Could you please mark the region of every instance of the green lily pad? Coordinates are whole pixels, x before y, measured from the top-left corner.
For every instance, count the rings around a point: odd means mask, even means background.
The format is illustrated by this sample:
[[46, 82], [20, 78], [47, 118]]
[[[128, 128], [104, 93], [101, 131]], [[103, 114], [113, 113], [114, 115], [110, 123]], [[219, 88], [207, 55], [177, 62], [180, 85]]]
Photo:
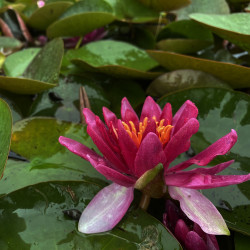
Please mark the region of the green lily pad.
[[111, 75], [118, 76], [142, 78], [153, 78], [159, 75], [159, 72], [145, 72], [157, 66], [158, 64], [155, 60], [151, 59], [144, 50], [138, 48], [128, 43], [116, 41], [106, 41], [99, 41], [90, 43], [76, 50], [69, 50], [66, 55], [67, 60], [71, 60], [75, 64], [80, 67], [88, 71], [105, 73]]
[[52, 116], [58, 119], [66, 121], [76, 122], [80, 122], [79, 92], [80, 86], [84, 86], [90, 102], [91, 109], [97, 116], [102, 116], [102, 106], [108, 107], [110, 106], [110, 102], [105, 94], [104, 89], [100, 86], [99, 82], [92, 79], [88, 76], [82, 75], [78, 77], [74, 76], [68, 76], [64, 78], [60, 78], [59, 85], [52, 90], [41, 93], [33, 103], [30, 110], [29, 115], [32, 116]]
[[[62, 39], [57, 38], [53, 40], [47, 44], [38, 53], [30, 63], [28, 67], [25, 70], [22, 76], [18, 77], [10, 77], [0, 76], [0, 88], [14, 93], [25, 94], [34, 94], [48, 89], [56, 86], [54, 83], [58, 80], [62, 59], [64, 51]], [[21, 67], [21, 68], [23, 72], [23, 67]]]
[[6, 58], [5, 63], [4, 61], [3, 69], [6, 75], [10, 77], [17, 77], [22, 75], [28, 66], [41, 49], [39, 48], [29, 48], [12, 54]]
[[148, 7], [141, 3], [137, 0], [136, 1], [132, 0], [106, 0], [104, 1], [108, 2], [113, 9], [113, 12], [116, 18], [120, 21], [132, 23], [143, 23], [157, 20], [159, 17], [159, 13], [151, 8]]
[[[249, 162], [250, 158], [249, 147], [250, 149], [250, 142], [248, 138], [250, 127], [249, 113], [250, 111], [250, 96], [243, 93], [219, 88], [195, 88], [188, 90], [180, 91], [170, 95], [161, 98], [159, 104], [163, 107], [166, 102], [170, 102], [173, 106], [173, 113], [188, 99], [194, 102], [198, 108], [199, 112], [198, 118], [200, 125], [199, 132], [192, 136], [191, 141], [191, 146], [195, 154], [201, 151], [223, 136], [230, 132], [231, 129], [235, 129], [238, 135], [238, 141], [231, 150], [230, 153], [225, 156], [218, 157], [214, 164], [224, 161], [234, 159], [235, 163], [222, 172], [222, 174], [237, 175], [248, 174], [250, 170]], [[227, 223], [228, 227], [239, 232], [250, 235], [250, 181], [237, 185], [213, 189], [201, 190], [217, 207]]]
[[63, 36], [81, 36], [86, 34], [96, 29], [104, 26], [114, 21], [115, 17], [112, 12], [114, 12], [112, 8], [108, 3], [103, 0], [91, 0], [86, 1], [81, 1], [76, 3], [72, 6], [67, 9], [58, 20], [50, 25], [47, 30], [47, 35], [49, 38]]
[[185, 55], [175, 53], [171, 52], [167, 52], [148, 50], [148, 54], [157, 61], [159, 62], [159, 64], [165, 67], [169, 70], [188, 69], [198, 70], [203, 71], [210, 74], [227, 83], [234, 88], [244, 88], [250, 86], [250, 80], [249, 82], [250, 74], [250, 68], [249, 68], [234, 64], [215, 61], [211, 60], [203, 59]]
[[8, 160], [7, 163], [6, 173], [1, 183], [1, 187], [0, 196], [5, 195], [28, 186], [43, 182], [54, 181], [88, 181], [103, 185], [108, 181], [92, 167], [88, 162], [77, 156], [69, 151], [58, 142], [59, 135], [66, 136], [82, 143], [88, 147], [93, 148], [98, 151], [86, 131], [86, 127], [84, 127], [80, 124], [75, 124], [67, 122], [63, 122], [52, 118], [30, 118], [28, 119], [22, 120], [14, 124], [12, 138], [11, 150], [16, 153], [29, 160], [27, 162]]
[[50, 182], [29, 187], [13, 193], [0, 199], [1, 212], [0, 215], [0, 223], [5, 226], [0, 229], [1, 238], [0, 244], [3, 249], [29, 249], [34, 247], [40, 249], [104, 249], [107, 245], [109, 249], [164, 249], [182, 249], [178, 242], [166, 229], [158, 220], [141, 210], [132, 209], [113, 230], [106, 233], [87, 235], [78, 232], [77, 227], [77, 222], [65, 216], [62, 211], [69, 209], [77, 209], [82, 211], [93, 197], [101, 188], [96, 185], [84, 182]]
[[250, 240], [250, 237], [245, 235], [239, 234], [241, 233], [234, 232], [234, 236], [235, 250], [244, 250], [248, 249]]
[[47, 3], [43, 7], [36, 10], [29, 18], [27, 22], [31, 27], [41, 30], [45, 30], [48, 26], [59, 18], [66, 10], [68, 8], [72, 5], [72, 2], [64, 1], [55, 1], [57, 2]]
[[10, 145], [11, 134], [12, 126], [12, 119], [11, 112], [6, 102], [4, 102], [1, 98], [0, 101], [0, 122], [1, 120], [0, 127], [0, 136], [1, 140], [0, 145], [0, 179], [2, 178], [4, 169], [6, 164], [6, 161], [8, 156]]
[[157, 96], [159, 97], [165, 95], [163, 94], [168, 94], [175, 91], [194, 87], [221, 87], [230, 88], [227, 84], [221, 81], [209, 74], [205, 73], [201, 71], [189, 70], [178, 70], [170, 72], [164, 74], [160, 76], [151, 83], [148, 88], [147, 91], [148, 94], [153, 96]]
[[18, 40], [14, 38], [10, 37], [0, 37], [0, 48], [9, 49], [18, 49], [22, 47], [22, 43]]
[[201, 0], [192, 0], [190, 5], [177, 11], [175, 11], [175, 13], [177, 16], [177, 20], [189, 19], [189, 14], [196, 13], [218, 14], [228, 14], [230, 13], [230, 9], [228, 5], [226, 0]]
[[247, 13], [236, 13], [228, 15], [218, 15], [204, 14], [194, 13], [196, 14], [191, 14], [190, 17], [191, 18], [195, 21], [203, 25], [214, 33], [246, 50], [250, 50], [250, 29], [245, 25], [250, 22], [250, 15]]
[[178, 0], [174, 1], [158, 0], [138, 0], [147, 6], [154, 9], [158, 11], [169, 11], [178, 9], [190, 4], [192, 2], [189, 0]]

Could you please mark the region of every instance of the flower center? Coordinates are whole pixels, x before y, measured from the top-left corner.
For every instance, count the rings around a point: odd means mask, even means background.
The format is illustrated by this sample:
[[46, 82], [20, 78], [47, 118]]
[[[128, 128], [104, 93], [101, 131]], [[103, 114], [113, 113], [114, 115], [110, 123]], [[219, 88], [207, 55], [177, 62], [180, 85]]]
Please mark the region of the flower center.
[[[129, 124], [122, 122], [123, 125], [126, 131], [139, 149], [140, 144], [142, 140], [143, 134], [145, 131], [149, 121], [148, 122], [148, 117], [145, 117], [143, 121], [139, 123], [139, 127], [138, 132], [133, 122], [129, 120]], [[165, 118], [159, 121], [158, 122], [154, 116], [153, 119], [155, 121], [156, 125], [156, 132], [162, 144], [164, 145], [168, 142], [170, 138], [170, 134], [173, 127], [172, 125], [164, 125]]]

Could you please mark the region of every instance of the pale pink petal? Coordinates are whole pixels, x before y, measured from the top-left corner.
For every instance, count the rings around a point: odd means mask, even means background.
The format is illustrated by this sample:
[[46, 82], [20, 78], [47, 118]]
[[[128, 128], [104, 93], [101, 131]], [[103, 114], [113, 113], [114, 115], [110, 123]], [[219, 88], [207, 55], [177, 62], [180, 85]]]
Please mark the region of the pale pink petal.
[[128, 176], [126, 176], [119, 172], [106, 166], [100, 164], [96, 166], [95, 169], [109, 180], [118, 184], [122, 186], [129, 187], [134, 186], [136, 179]]
[[78, 229], [80, 232], [88, 234], [95, 233], [105, 232], [110, 230], [116, 226], [123, 217], [127, 211], [133, 199], [133, 187], [127, 188], [114, 183], [100, 190], [97, 194], [88, 205], [85, 209], [82, 214], [79, 222]]
[[208, 250], [208, 249], [204, 241], [196, 232], [192, 231], [191, 231], [187, 234], [185, 242], [185, 249], [188, 250]]
[[195, 164], [201, 166], [205, 166], [217, 156], [226, 154], [233, 146], [236, 143], [237, 139], [237, 135], [236, 131], [232, 129], [230, 133], [221, 138], [211, 145], [209, 147], [190, 159], [171, 168], [167, 170], [173, 172], [174, 172], [182, 170], [187, 168], [193, 164]]
[[165, 177], [165, 181], [166, 185], [196, 189], [206, 189], [220, 187], [238, 184], [250, 180], [250, 174], [244, 175], [214, 175], [195, 173], [183, 172], [179, 172], [181, 173], [170, 174], [166, 176]]
[[172, 123], [172, 107], [170, 103], [167, 103], [164, 107], [162, 111], [162, 113], [160, 119], [160, 120], [164, 119], [165, 120], [164, 122], [164, 126], [169, 125], [173, 124]]
[[162, 113], [161, 109], [158, 104], [154, 101], [152, 97], [148, 96], [145, 101], [143, 106], [140, 118], [140, 121], [143, 121], [145, 117], [151, 118], [154, 117], [159, 121]]
[[88, 155], [93, 159], [96, 161], [98, 160], [102, 160], [104, 161], [102, 157], [96, 153], [95, 152], [84, 145], [72, 139], [64, 137], [65, 136], [60, 136], [59, 139], [60, 144], [64, 146], [73, 153], [79, 156], [88, 161], [88, 159], [87, 155]]
[[172, 133], [174, 134], [178, 132], [181, 127], [190, 119], [193, 118], [197, 118], [198, 112], [198, 110], [194, 103], [190, 102], [192, 101], [187, 100], [181, 107], [174, 116], [173, 118], [172, 125], [174, 126], [173, 131]]
[[203, 231], [209, 234], [222, 235], [229, 235], [230, 233], [225, 222], [223, 218], [211, 201], [210, 201], [198, 191], [193, 189], [184, 188], [180, 188], [173, 186], [168, 186], [168, 190], [171, 197], [176, 200], [179, 200], [182, 211], [186, 214], [188, 218], [196, 223], [201, 227]]
[[147, 171], [153, 168], [159, 163], [164, 163], [166, 160], [165, 154], [162, 148], [162, 145], [157, 135], [153, 133], [148, 133], [147, 135], [142, 142], [137, 152], [134, 164], [135, 168], [135, 174], [138, 178], [139, 177], [145, 173]]
[[[184, 152], [188, 150], [190, 146], [190, 140], [191, 136], [197, 132], [199, 128], [199, 123], [197, 119], [192, 118], [187, 121], [185, 125], [183, 125], [181, 129], [173, 136], [171, 138], [164, 150], [167, 160], [166, 165], [167, 165], [171, 162], [179, 155]], [[166, 172], [167, 171], [167, 167], [166, 166], [165, 171]]]
[[121, 117], [124, 122], [129, 123], [129, 121], [132, 121], [136, 127], [137, 130], [139, 125], [139, 120], [137, 115], [127, 99], [127, 98], [124, 97], [122, 100], [121, 105]]
[[138, 149], [134, 142], [124, 128], [120, 120], [118, 122], [118, 132], [117, 130], [118, 136], [118, 141], [121, 153], [126, 163], [129, 167], [133, 174], [134, 172], [134, 162]]

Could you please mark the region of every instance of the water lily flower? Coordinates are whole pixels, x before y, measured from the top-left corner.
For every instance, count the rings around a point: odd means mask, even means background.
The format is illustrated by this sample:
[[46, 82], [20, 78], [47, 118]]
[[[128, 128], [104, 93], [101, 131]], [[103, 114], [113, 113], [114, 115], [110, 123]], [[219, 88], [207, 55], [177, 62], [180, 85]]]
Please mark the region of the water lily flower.
[[171, 200], [166, 200], [165, 212], [163, 215], [163, 224], [171, 231], [186, 250], [194, 250], [192, 249], [201, 250], [219, 250], [219, 246], [217, 241], [215, 235], [205, 233], [200, 227], [199, 225], [195, 223], [188, 219], [185, 215]]
[[191, 101], [187, 100], [172, 118], [172, 107], [168, 102], [162, 110], [151, 97], [147, 97], [143, 106], [140, 120], [126, 98], [123, 98], [121, 108], [121, 119], [118, 119], [114, 113], [104, 107], [103, 114], [106, 125], [88, 109], [83, 110], [87, 125], [87, 132], [102, 154], [102, 156], [78, 142], [61, 136], [58, 141], [71, 151], [91, 163], [94, 168], [113, 183], [100, 191], [84, 210], [80, 219], [78, 229], [84, 233], [94, 233], [107, 231], [113, 228], [122, 218], [132, 202], [134, 188], [144, 175], [161, 163], [164, 168], [164, 181], [169, 187], [169, 192], [172, 198], [179, 200], [182, 209], [190, 219], [200, 225], [205, 233], [216, 234], [227, 234], [228, 230], [223, 219], [215, 207], [208, 199], [195, 189], [200, 189], [217, 187], [240, 183], [250, 179], [250, 175], [242, 176], [219, 176], [215, 175], [230, 165], [233, 161], [226, 162], [210, 168], [199, 168], [188, 171], [182, 171], [193, 164], [205, 166], [218, 155], [223, 155], [229, 151], [237, 140], [237, 133], [233, 130], [198, 155], [184, 162], [173, 167], [169, 167], [171, 162], [179, 155], [189, 149], [191, 136], [199, 130], [199, 123], [197, 119], [198, 109]]

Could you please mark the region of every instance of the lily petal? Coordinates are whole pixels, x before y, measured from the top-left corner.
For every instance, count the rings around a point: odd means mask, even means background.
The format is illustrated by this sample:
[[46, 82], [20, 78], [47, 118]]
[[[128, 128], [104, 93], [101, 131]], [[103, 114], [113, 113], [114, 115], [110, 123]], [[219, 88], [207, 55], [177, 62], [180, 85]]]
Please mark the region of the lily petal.
[[218, 140], [207, 148], [195, 156], [190, 159], [171, 168], [168, 171], [174, 172], [182, 170], [187, 168], [193, 164], [195, 164], [201, 166], [205, 166], [217, 156], [226, 154], [233, 146], [236, 143], [237, 139], [237, 135], [236, 131], [232, 129], [231, 132], [226, 135]]
[[193, 103], [189, 100], [187, 100], [181, 107], [174, 116], [173, 118], [172, 125], [174, 126], [173, 131], [172, 133], [174, 134], [178, 132], [181, 127], [185, 125], [184, 124], [190, 119], [193, 118], [197, 118], [198, 112], [198, 110], [194, 103]]
[[183, 244], [185, 243], [185, 239], [187, 234], [189, 231], [189, 229], [186, 224], [182, 219], [179, 219], [176, 224], [174, 234], [178, 240], [179, 241]]
[[112, 124], [116, 129], [117, 124], [117, 120], [118, 120], [115, 114], [107, 108], [105, 107], [103, 107], [103, 114], [105, 122], [110, 129], [110, 125]]
[[134, 174], [134, 161], [138, 149], [134, 142], [124, 128], [121, 121], [119, 120], [117, 124], [118, 126], [118, 132], [117, 130], [118, 136], [118, 141], [121, 153], [124, 159], [129, 167], [132, 171]]
[[78, 229], [80, 232], [88, 234], [92, 233], [96, 233], [105, 232], [112, 229], [122, 219], [129, 207], [133, 199], [133, 187], [127, 188], [114, 183], [100, 190], [97, 194], [88, 205], [85, 209], [82, 214], [79, 222]]
[[192, 231], [190, 231], [186, 236], [185, 242], [185, 246], [186, 250], [208, 250], [208, 249], [205, 242], [204, 241], [196, 232]]
[[162, 111], [162, 113], [160, 119], [160, 120], [164, 119], [165, 120], [164, 122], [164, 126], [169, 125], [173, 124], [172, 123], [172, 107], [170, 103], [167, 103], [164, 107]]
[[79, 156], [88, 161], [88, 159], [87, 155], [88, 155], [96, 161], [101, 160], [103, 160], [104, 161], [102, 157], [96, 153], [95, 152], [84, 145], [72, 139], [64, 137], [65, 136], [60, 136], [59, 139], [59, 143], [64, 146], [73, 153]]
[[231, 185], [239, 184], [246, 181], [250, 180], [250, 174], [244, 175], [214, 175], [195, 173], [190, 173], [183, 172], [179, 173], [171, 174], [165, 176], [165, 181], [166, 185], [196, 189], [206, 189], [220, 187]]
[[[188, 150], [190, 146], [190, 139], [192, 135], [198, 131], [199, 127], [199, 123], [197, 119], [192, 118], [187, 121], [185, 125], [184, 124], [180, 130], [173, 136], [172, 137], [166, 146], [164, 150], [165, 153], [167, 158], [167, 162], [166, 165], [173, 161], [177, 156], [184, 152]], [[165, 171], [168, 170], [166, 166]]]
[[152, 118], [154, 116], [159, 121], [162, 112], [160, 106], [154, 101], [152, 97], [148, 96], [145, 101], [143, 106], [141, 114], [140, 121], [143, 121], [145, 117], [148, 117], [148, 119]]
[[147, 135], [142, 142], [137, 152], [134, 164], [135, 168], [135, 175], [139, 177], [142, 175], [147, 171], [153, 168], [160, 163], [164, 163], [166, 161], [166, 157], [164, 152], [162, 148], [162, 145], [157, 135], [153, 133], [148, 133]]
[[180, 188], [173, 186], [169, 186], [168, 190], [171, 197], [176, 200], [179, 200], [182, 211], [186, 214], [188, 218], [196, 223], [201, 227], [203, 231], [209, 234], [222, 235], [229, 235], [230, 233], [225, 222], [223, 218], [214, 205], [204, 196], [196, 190], [187, 188]]
[[128, 98], [123, 98], [121, 104], [121, 117], [124, 122], [129, 123], [129, 121], [132, 121], [136, 127], [137, 130], [139, 125], [139, 120], [137, 115], [127, 99]]
[[123, 175], [123, 174], [104, 165], [98, 165], [94, 168], [103, 175], [109, 180], [118, 184], [122, 186], [129, 187], [134, 186], [136, 179], [133, 178], [128, 176]]

